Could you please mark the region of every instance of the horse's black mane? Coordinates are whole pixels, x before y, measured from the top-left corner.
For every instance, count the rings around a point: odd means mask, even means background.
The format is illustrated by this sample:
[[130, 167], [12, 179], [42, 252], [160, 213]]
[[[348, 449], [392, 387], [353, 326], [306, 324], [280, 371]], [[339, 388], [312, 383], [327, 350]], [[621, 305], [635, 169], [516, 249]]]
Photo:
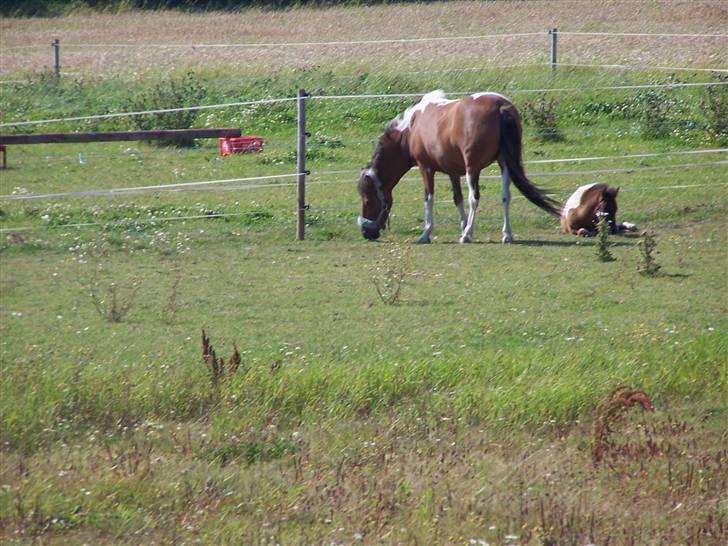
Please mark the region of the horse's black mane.
[[399, 134], [402, 132], [395, 129], [395, 125], [402, 117], [405, 111], [421, 102], [423, 96], [420, 96], [413, 101], [405, 110], [401, 112], [389, 122], [388, 122], [380, 136], [371, 160], [368, 163], [366, 168], [370, 168], [377, 160], [383, 146], [391, 142], [395, 142], [395, 133]]
[[381, 153], [382, 147], [389, 143], [394, 141], [393, 134], [395, 130], [393, 126], [398, 118], [395, 118], [387, 124], [383, 132], [380, 136], [373, 155], [371, 161], [367, 164], [367, 168], [371, 167], [376, 161]]

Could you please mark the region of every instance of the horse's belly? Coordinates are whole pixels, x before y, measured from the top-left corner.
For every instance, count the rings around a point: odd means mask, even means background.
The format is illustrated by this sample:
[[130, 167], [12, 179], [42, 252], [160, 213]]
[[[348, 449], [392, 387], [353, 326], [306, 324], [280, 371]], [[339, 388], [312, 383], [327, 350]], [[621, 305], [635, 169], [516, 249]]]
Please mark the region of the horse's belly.
[[433, 142], [428, 145], [425, 143], [418, 147], [413, 156], [418, 165], [423, 166], [436, 171], [456, 176], [463, 176], [466, 172], [464, 159], [462, 152], [459, 148], [448, 146], [438, 142]]
[[593, 230], [596, 227], [593, 215], [582, 207], [574, 207], [576, 208], [565, 209], [562, 215], [562, 229], [566, 226], [565, 231], [570, 231], [574, 233], [581, 229]]

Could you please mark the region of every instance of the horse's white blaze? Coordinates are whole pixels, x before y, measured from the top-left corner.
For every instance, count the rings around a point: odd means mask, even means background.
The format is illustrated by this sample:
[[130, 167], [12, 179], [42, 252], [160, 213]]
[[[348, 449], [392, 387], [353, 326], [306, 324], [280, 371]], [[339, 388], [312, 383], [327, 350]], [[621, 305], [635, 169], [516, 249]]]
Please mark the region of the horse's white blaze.
[[565, 219], [568, 216], [568, 212], [572, 209], [577, 208], [581, 204], [582, 198], [585, 192], [592, 187], [598, 183], [591, 183], [593, 184], [584, 185], [578, 188], [569, 198], [565, 204], [562, 210], [562, 215]]
[[509, 218], [509, 207], [511, 199], [510, 185], [511, 181], [509, 173], [505, 163], [501, 171], [502, 193], [502, 204], [504, 221], [502, 231], [503, 235], [502, 242], [507, 243], [513, 241], [512, 233]]
[[475, 99], [476, 99], [483, 96], [492, 96], [501, 98], [511, 103], [510, 99], [501, 94], [493, 92], [480, 92], [472, 95], [471, 96]]
[[422, 111], [429, 105], [432, 104], [437, 105], [448, 104], [455, 101], [445, 97], [445, 92], [441, 90], [437, 90], [426, 94], [418, 103], [406, 109], [396, 123], [394, 128], [400, 131], [402, 131], [409, 128], [413, 117], [415, 113]]

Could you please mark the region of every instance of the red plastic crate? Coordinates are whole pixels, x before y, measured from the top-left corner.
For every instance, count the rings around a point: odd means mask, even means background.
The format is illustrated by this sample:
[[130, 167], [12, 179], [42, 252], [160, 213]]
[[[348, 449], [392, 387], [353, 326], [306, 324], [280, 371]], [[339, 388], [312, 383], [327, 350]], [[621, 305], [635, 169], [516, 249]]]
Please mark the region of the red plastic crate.
[[264, 138], [259, 136], [245, 135], [247, 136], [235, 137], [219, 138], [219, 152], [220, 156], [224, 156], [237, 153], [259, 152], [263, 150], [264, 144]]

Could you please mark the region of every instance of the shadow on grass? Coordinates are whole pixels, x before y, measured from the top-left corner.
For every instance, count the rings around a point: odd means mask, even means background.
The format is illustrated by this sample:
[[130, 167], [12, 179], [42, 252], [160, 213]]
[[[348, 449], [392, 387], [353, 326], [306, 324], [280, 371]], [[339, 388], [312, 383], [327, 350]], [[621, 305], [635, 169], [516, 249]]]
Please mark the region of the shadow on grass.
[[663, 277], [661, 278], [679, 279], [683, 279], [691, 277], [691, 274], [679, 273], [669, 273], [659, 272], [655, 275], [651, 277], [656, 278], [658, 278]]
[[[596, 244], [583, 240], [568, 241], [546, 240], [518, 239], [506, 244], [518, 246], [545, 247], [576, 247], [580, 246], [587, 247], [591, 247]], [[501, 246], [505, 244], [495, 240], [486, 240], [482, 241], [475, 241], [466, 244], [471, 245], [494, 245]], [[610, 241], [609, 245], [617, 247], [633, 246], [634, 242], [622, 241]], [[451, 241], [443, 241], [438, 244], [446, 245], [460, 245], [459, 241], [455, 240]]]

